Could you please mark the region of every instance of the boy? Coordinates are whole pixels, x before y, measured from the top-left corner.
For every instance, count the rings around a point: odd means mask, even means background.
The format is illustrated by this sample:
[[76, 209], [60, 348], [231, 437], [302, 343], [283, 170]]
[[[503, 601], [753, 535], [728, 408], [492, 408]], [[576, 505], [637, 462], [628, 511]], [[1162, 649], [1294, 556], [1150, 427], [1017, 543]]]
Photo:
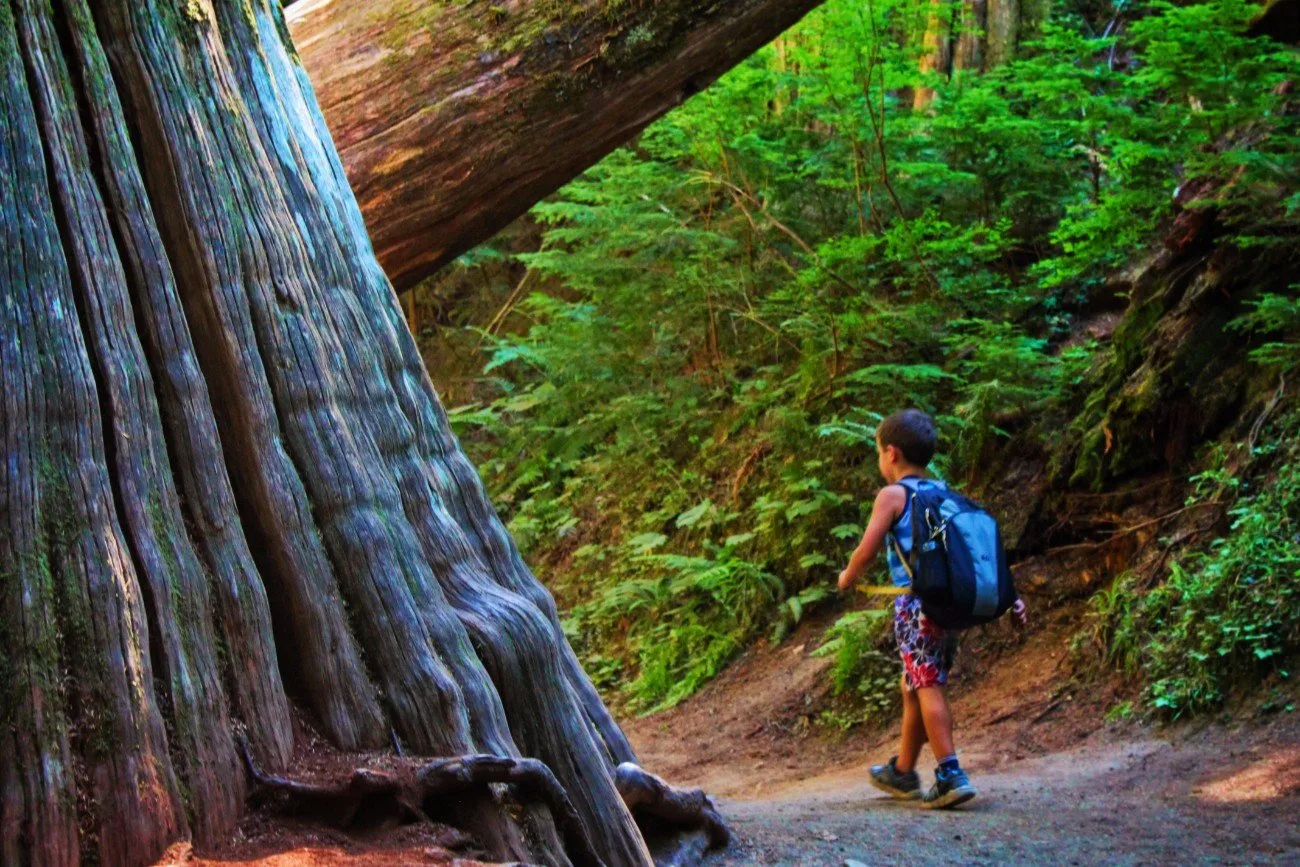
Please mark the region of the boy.
[[[971, 800], [977, 793], [957, 760], [952, 737], [952, 718], [944, 690], [956, 648], [956, 634], [942, 630], [923, 616], [919, 599], [907, 591], [911, 579], [898, 553], [909, 554], [911, 547], [910, 489], [945, 483], [928, 477], [925, 469], [934, 455], [937, 437], [932, 419], [918, 409], [908, 409], [889, 416], [877, 428], [878, 469], [888, 484], [878, 492], [864, 536], [837, 581], [840, 591], [850, 588], [884, 547], [894, 585], [903, 589], [895, 602], [894, 631], [905, 670], [902, 679], [903, 716], [901, 741], [898, 755], [871, 769], [871, 784], [901, 799], [921, 798], [923, 807], [950, 808]], [[938, 762], [935, 785], [922, 797], [915, 767], [922, 746], [928, 741]], [[1024, 603], [1018, 598], [1011, 612], [1017, 624], [1023, 626], [1026, 620]]]

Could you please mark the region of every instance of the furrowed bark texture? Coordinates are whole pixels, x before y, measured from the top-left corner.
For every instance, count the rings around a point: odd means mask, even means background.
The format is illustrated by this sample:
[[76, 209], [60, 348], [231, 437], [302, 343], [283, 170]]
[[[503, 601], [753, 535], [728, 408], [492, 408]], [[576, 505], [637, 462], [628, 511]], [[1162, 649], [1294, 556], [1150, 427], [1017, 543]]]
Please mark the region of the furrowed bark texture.
[[287, 9], [288, 23], [341, 153], [381, 263], [398, 289], [408, 289], [462, 252], [483, 241], [649, 124], [799, 20], [820, 0], [565, 0], [513, 0], [501, 3], [437, 3], [418, 0], [304, 0]]
[[[633, 754], [562, 636], [553, 600], [524, 564], [453, 435], [380, 265], [305, 73], [295, 59], [277, 4], [231, 0], [0, 0], [0, 376], [0, 827], [0, 864], [151, 864], [167, 844], [190, 833], [201, 846], [228, 833], [244, 802], [244, 775], [231, 732], [241, 729], [259, 763], [281, 770], [294, 752], [289, 696], [306, 705], [331, 739], [344, 750], [384, 746], [394, 735], [414, 753], [536, 758], [555, 775], [599, 859], [614, 866], [650, 862], [642, 836], [614, 785], [613, 767]], [[458, 798], [456, 818], [498, 857], [568, 865], [564, 839], [544, 799], [521, 810], [491, 786]]]

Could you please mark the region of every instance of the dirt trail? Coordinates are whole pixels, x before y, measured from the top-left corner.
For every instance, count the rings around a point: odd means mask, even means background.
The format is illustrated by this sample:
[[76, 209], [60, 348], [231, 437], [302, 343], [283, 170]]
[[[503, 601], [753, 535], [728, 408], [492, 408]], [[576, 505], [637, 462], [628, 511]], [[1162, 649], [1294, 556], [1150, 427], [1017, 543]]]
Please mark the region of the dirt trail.
[[[709, 858], [710, 865], [839, 865], [850, 859], [866, 864], [1109, 864], [1300, 863], [1300, 713], [1239, 711], [1230, 723], [1158, 728], [1103, 722], [1117, 695], [1110, 684], [1074, 685], [1063, 673], [1069, 638], [1079, 626], [1080, 609], [1069, 605], [1051, 612], [1013, 653], [1006, 652], [1022, 640], [999, 628], [975, 639], [959, 661], [953, 696], [960, 754], [981, 795], [960, 811], [933, 812], [882, 795], [866, 783], [868, 766], [893, 754], [893, 730], [860, 731], [838, 740], [807, 726], [808, 718], [825, 700], [816, 675], [828, 664], [808, 654], [825, 622], [811, 623], [786, 646], [753, 650], [695, 698], [670, 712], [632, 722], [628, 728], [645, 764], [673, 779], [715, 791], [738, 839], [729, 850]], [[921, 761], [927, 783], [932, 762], [927, 751]]]
[[865, 765], [782, 788], [758, 800], [725, 800], [722, 805], [739, 839], [731, 849], [710, 859], [711, 864], [834, 865], [851, 858], [866, 864], [1108, 864], [1295, 863], [1300, 857], [1300, 826], [1296, 819], [1300, 751], [1293, 747], [1248, 750], [1233, 761], [1208, 763], [1231, 739], [1215, 736], [1178, 744], [1152, 739], [1095, 744], [999, 767], [986, 756], [966, 756], [981, 796], [961, 811], [931, 811], [884, 797], [864, 783]]

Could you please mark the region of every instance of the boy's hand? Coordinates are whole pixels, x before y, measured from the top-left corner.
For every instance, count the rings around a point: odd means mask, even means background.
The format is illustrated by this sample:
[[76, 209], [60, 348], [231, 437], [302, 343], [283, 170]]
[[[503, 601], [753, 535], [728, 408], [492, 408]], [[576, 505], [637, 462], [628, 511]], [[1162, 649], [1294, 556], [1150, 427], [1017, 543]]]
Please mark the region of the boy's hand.
[[839, 575], [837, 583], [837, 587], [839, 591], [846, 591], [856, 582], [856, 576], [852, 575], [849, 569], [845, 568]]
[[1017, 598], [1010, 610], [1011, 615], [1016, 627], [1022, 629], [1026, 627], [1028, 623], [1027, 607], [1022, 598]]

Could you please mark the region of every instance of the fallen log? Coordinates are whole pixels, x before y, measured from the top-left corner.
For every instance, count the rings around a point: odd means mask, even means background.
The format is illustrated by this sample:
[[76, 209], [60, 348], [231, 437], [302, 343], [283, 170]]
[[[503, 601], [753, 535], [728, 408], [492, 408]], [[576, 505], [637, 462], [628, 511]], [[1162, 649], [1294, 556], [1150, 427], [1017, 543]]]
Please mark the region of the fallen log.
[[421, 0], [306, 0], [286, 8], [287, 27], [314, 88], [382, 266], [399, 291], [408, 289], [462, 252], [486, 240], [532, 206], [795, 23], [821, 0], [639, 0], [623, 3], [571, 2], [432, 3]]

